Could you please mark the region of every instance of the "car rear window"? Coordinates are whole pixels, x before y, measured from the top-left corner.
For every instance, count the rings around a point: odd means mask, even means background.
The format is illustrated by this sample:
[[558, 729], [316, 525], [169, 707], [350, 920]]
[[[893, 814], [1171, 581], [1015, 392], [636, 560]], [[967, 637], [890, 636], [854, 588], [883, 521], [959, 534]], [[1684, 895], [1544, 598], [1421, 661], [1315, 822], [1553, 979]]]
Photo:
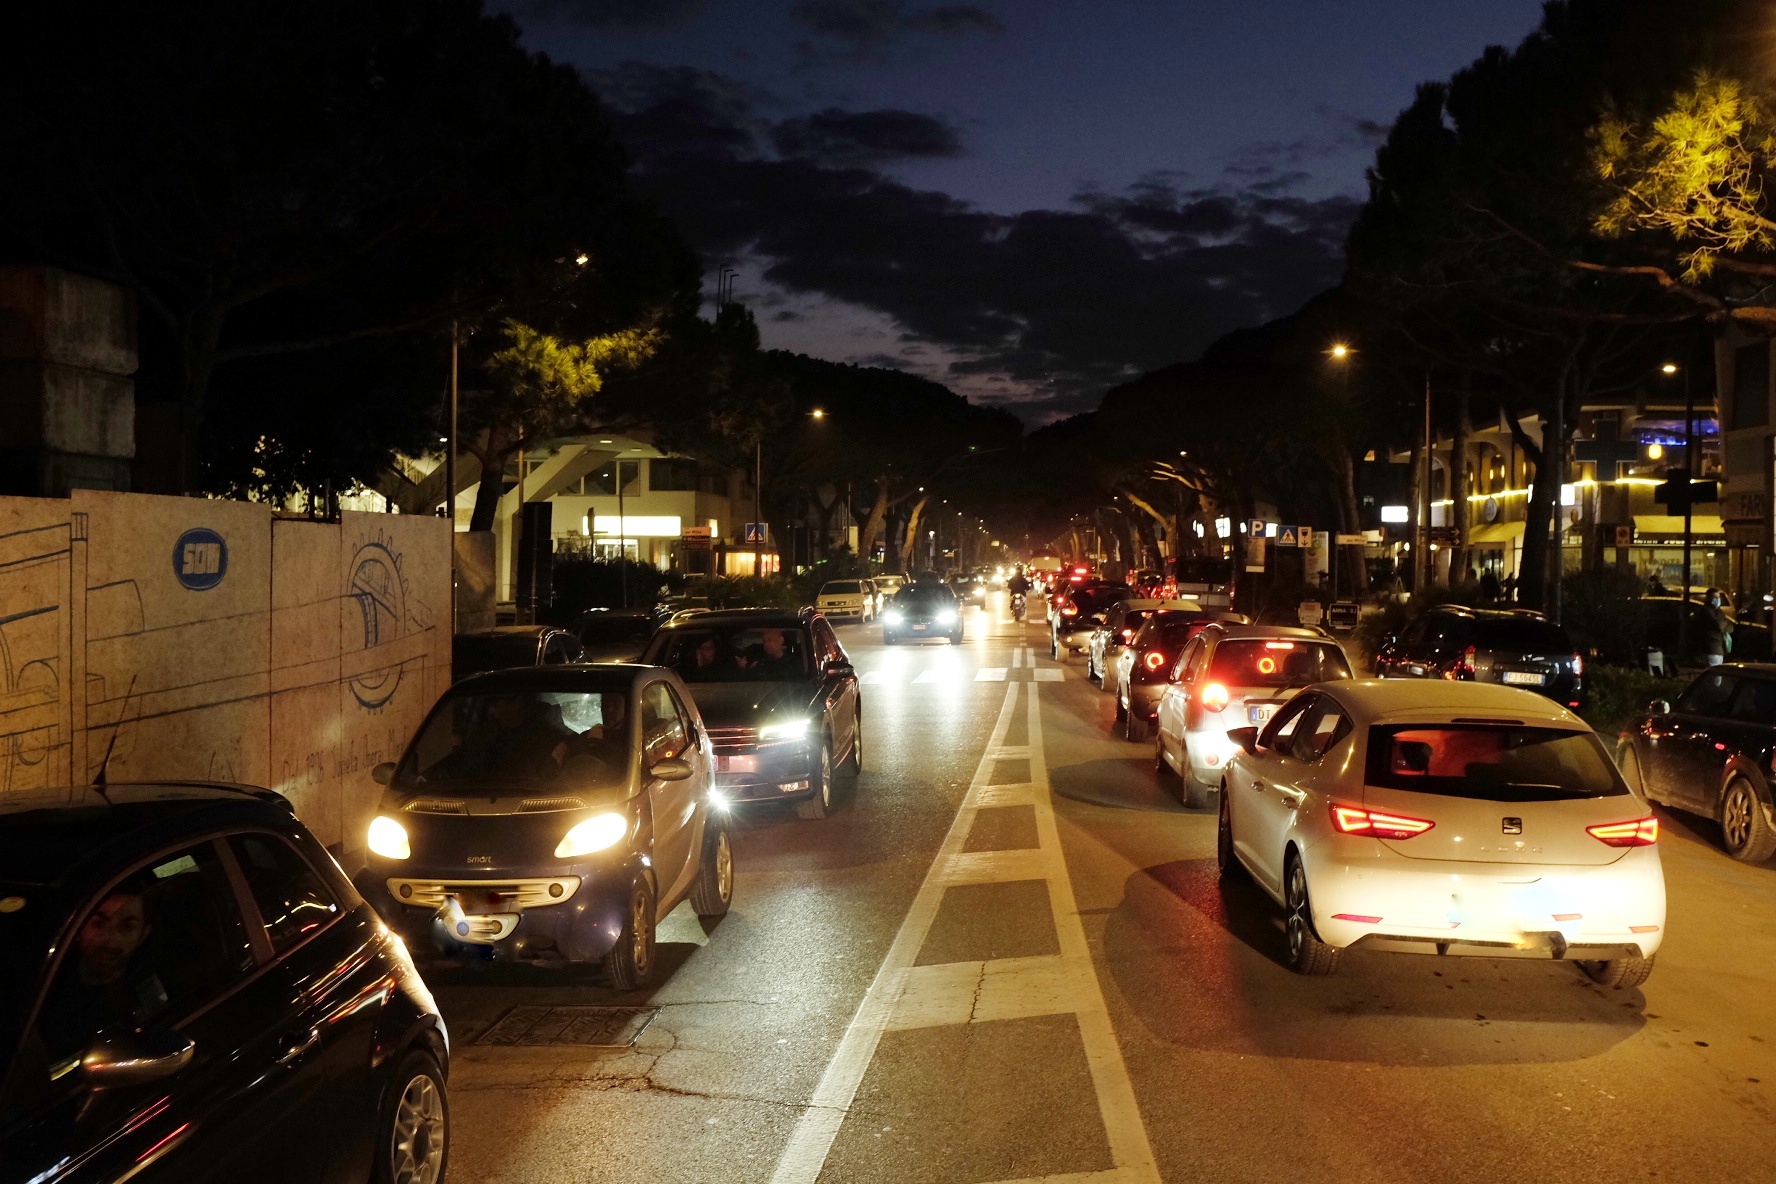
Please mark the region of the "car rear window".
[[860, 581], [832, 581], [823, 585], [820, 591], [820, 595], [855, 595], [862, 591]]
[[1214, 652], [1209, 676], [1216, 681], [1236, 686], [1259, 687], [1281, 687], [1352, 678], [1351, 670], [1341, 650], [1335, 644], [1293, 640], [1231, 639], [1219, 643]]
[[1561, 627], [1550, 622], [1525, 618], [1480, 620], [1472, 622], [1470, 636], [1477, 645], [1486, 648], [1536, 653], [1572, 653], [1575, 646]]
[[1629, 792], [1597, 737], [1592, 732], [1531, 726], [1435, 724], [1375, 727], [1369, 733], [1367, 780], [1371, 785], [1408, 791], [1499, 802], [1535, 802], [1621, 796]]
[[457, 636], [453, 644], [453, 674], [458, 680], [470, 674], [503, 669], [536, 665], [538, 640], [533, 634], [507, 637]]
[[1072, 601], [1082, 614], [1092, 614], [1104, 611], [1110, 606], [1129, 597], [1128, 589], [1082, 589], [1072, 594]]

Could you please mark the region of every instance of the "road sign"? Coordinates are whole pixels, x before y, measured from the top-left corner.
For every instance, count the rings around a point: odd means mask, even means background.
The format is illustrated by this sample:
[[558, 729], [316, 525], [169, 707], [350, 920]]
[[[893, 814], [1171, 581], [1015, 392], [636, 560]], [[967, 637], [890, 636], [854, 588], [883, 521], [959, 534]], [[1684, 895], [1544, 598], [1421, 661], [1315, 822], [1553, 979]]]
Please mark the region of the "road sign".
[[1336, 545], [1343, 546], [1363, 546], [1367, 541], [1365, 535], [1360, 533], [1351, 534], [1345, 533], [1336, 533], [1335, 538]]
[[1265, 520], [1259, 518], [1250, 519], [1249, 528], [1249, 537], [1255, 538], [1264, 537], [1266, 525]]
[[744, 537], [747, 544], [761, 544], [767, 542], [767, 524], [762, 522], [747, 522], [745, 526], [745, 533]]
[[1307, 526], [1299, 526], [1297, 530], [1297, 545], [1303, 549], [1313, 549], [1314, 528]]
[[1327, 623], [1333, 630], [1346, 630], [1355, 629], [1360, 620], [1361, 612], [1359, 602], [1348, 601], [1335, 601], [1329, 606]]
[[1291, 525], [1279, 526], [1276, 542], [1278, 547], [1294, 548], [1298, 546], [1297, 537], [1298, 527]]
[[1316, 600], [1306, 600], [1299, 603], [1298, 611], [1298, 619], [1303, 626], [1318, 626], [1324, 618], [1325, 613], [1323, 604]]
[[1619, 548], [1629, 547], [1633, 545], [1634, 537], [1634, 526], [1626, 524], [1618, 524], [1613, 527], [1614, 545]]
[[691, 550], [706, 550], [711, 547], [713, 540], [713, 532], [711, 528], [706, 526], [684, 528], [681, 534], [681, 542], [684, 547]]

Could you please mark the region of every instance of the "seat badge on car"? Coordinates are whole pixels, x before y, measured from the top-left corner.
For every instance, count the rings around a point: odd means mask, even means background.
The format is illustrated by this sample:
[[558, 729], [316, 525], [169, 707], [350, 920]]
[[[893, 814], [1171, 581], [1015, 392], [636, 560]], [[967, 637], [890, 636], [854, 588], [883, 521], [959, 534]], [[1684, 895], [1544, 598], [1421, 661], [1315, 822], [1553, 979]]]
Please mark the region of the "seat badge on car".
[[1504, 817], [1502, 821], [1502, 834], [1515, 835], [1523, 833], [1523, 826], [1521, 817]]

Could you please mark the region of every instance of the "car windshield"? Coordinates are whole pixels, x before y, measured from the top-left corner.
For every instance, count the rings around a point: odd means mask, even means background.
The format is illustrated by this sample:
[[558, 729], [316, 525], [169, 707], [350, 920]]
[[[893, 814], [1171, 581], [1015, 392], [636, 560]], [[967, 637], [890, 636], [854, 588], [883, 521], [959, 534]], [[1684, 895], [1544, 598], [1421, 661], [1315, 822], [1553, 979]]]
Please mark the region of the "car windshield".
[[823, 585], [820, 590], [820, 595], [825, 596], [854, 595], [860, 594], [862, 590], [860, 582], [854, 580], [850, 581], [832, 581]]
[[1173, 610], [1162, 613], [1145, 631], [1145, 643], [1175, 649], [1186, 643], [1209, 622], [1205, 617], [1186, 611]]
[[1533, 726], [1436, 724], [1378, 727], [1370, 730], [1367, 783], [1380, 787], [1490, 801], [1523, 802], [1583, 799], [1625, 795], [1629, 792], [1597, 737], [1592, 732]]
[[625, 644], [635, 644], [638, 649], [647, 642], [654, 629], [652, 620], [637, 618], [616, 618], [597, 616], [590, 616], [583, 619], [580, 631], [580, 639], [586, 646], [607, 646]]
[[1120, 628], [1127, 637], [1131, 638], [1140, 630], [1142, 626], [1157, 610], [1152, 609], [1126, 610]]
[[630, 751], [629, 694], [627, 690], [601, 692], [512, 690], [448, 695], [435, 709], [408, 750], [391, 784], [397, 790], [414, 791], [466, 787], [511, 786], [518, 789], [615, 784], [627, 777]]
[[806, 678], [811, 670], [811, 642], [805, 630], [798, 626], [733, 626], [675, 629], [662, 636], [647, 657], [650, 664], [670, 667], [689, 683], [752, 681], [785, 681]]
[[537, 639], [535, 635], [526, 634], [510, 636], [458, 636], [453, 641], [453, 674], [459, 679], [471, 674], [503, 669], [534, 666], [537, 662]]
[[911, 611], [931, 611], [955, 605], [955, 596], [949, 589], [930, 585], [914, 585], [905, 588], [894, 596], [892, 602], [894, 606]]
[[1228, 639], [1215, 648], [1209, 675], [1213, 680], [1233, 686], [1256, 687], [1284, 687], [1352, 678], [1351, 670], [1341, 650], [1334, 644], [1292, 640]]

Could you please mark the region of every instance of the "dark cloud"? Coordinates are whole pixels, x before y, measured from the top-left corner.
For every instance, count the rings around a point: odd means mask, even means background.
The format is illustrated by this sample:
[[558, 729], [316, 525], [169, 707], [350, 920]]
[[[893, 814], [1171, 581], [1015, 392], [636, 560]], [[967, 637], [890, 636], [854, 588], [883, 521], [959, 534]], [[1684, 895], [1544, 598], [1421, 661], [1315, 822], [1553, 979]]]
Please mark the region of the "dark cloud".
[[659, 86], [646, 95], [639, 73], [611, 93], [630, 96], [618, 123], [638, 161], [638, 177], [679, 221], [694, 244], [713, 258], [755, 259], [767, 284], [799, 296], [837, 300], [890, 317], [906, 340], [940, 347], [955, 359], [951, 374], [981, 383], [1002, 375], [1061, 409], [1090, 406], [1103, 389], [1136, 373], [1193, 357], [1224, 333], [1288, 313], [1341, 278], [1343, 237], [1359, 206], [1354, 198], [1307, 199], [1258, 182], [1192, 188], [1178, 175], [1155, 175], [1121, 193], [1085, 193], [1067, 208], [991, 214], [943, 193], [913, 188], [870, 168], [763, 152], [754, 109], [708, 79], [660, 70]]
[[880, 63], [883, 49], [909, 34], [956, 36], [975, 33], [998, 34], [1005, 28], [994, 14], [976, 5], [953, 4], [911, 9], [901, 0], [803, 0], [790, 8], [791, 19], [811, 32], [814, 38], [795, 43], [794, 49], [805, 65], [838, 61]]
[[557, 22], [613, 33], [659, 32], [682, 28], [701, 15], [707, 7], [708, 0], [504, 0], [502, 7], [523, 19], [530, 18], [544, 22]]
[[773, 102], [772, 97], [759, 89], [711, 71], [690, 67], [669, 67], [630, 61], [596, 75], [590, 80], [609, 106], [622, 114], [624, 135], [631, 145], [653, 161], [683, 157], [742, 159], [756, 157], [773, 122], [757, 117], [754, 111]]
[[904, 371], [910, 369], [910, 361], [906, 358], [896, 354], [875, 353], [852, 358], [851, 362], [856, 365], [865, 367], [890, 369]]
[[963, 151], [956, 129], [937, 117], [893, 108], [853, 113], [831, 108], [813, 114], [781, 122], [773, 131], [773, 142], [784, 157], [800, 157], [838, 166], [880, 163], [898, 159], [955, 157]]

